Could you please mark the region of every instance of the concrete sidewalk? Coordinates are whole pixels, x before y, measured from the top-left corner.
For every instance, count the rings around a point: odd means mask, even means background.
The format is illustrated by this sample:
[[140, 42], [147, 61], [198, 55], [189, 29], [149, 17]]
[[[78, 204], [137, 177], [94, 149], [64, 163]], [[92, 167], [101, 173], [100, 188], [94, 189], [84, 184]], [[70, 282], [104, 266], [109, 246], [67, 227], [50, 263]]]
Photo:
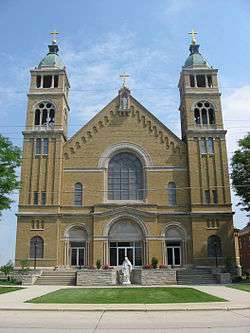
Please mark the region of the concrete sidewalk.
[[222, 286], [212, 285], [214, 286], [171, 286], [180, 288], [187, 287], [191, 287], [206, 293], [226, 299], [226, 302], [189, 303], [146, 304], [38, 304], [24, 303], [26, 301], [63, 288], [75, 288], [77, 287], [65, 286], [42, 286], [36, 285], [27, 287], [25, 289], [3, 294], [0, 294], [0, 310], [31, 311], [93, 311], [189, 311], [212, 310], [227, 310], [250, 309], [250, 293]]

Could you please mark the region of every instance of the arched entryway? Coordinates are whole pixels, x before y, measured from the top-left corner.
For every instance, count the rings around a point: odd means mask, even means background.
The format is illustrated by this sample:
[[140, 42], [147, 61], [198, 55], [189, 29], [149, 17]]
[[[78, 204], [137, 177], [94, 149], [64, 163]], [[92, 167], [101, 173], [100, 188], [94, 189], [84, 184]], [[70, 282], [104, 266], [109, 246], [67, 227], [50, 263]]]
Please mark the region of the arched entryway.
[[144, 264], [145, 244], [145, 239], [144, 234], [140, 226], [134, 221], [126, 219], [122, 219], [114, 223], [113, 223], [109, 231], [108, 237], [109, 249], [109, 262], [110, 266], [121, 266], [126, 255], [128, 257], [134, 267], [142, 266]]
[[72, 226], [67, 230], [66, 235], [66, 265], [68, 266], [75, 267], [79, 267], [86, 266], [88, 263], [88, 236], [87, 232], [83, 226]]
[[165, 262], [168, 266], [175, 267], [179, 267], [184, 265], [186, 261], [186, 254], [185, 231], [181, 228], [180, 227], [175, 225], [170, 225], [172, 226], [167, 227], [165, 234], [165, 250], [166, 248], [165, 257]]

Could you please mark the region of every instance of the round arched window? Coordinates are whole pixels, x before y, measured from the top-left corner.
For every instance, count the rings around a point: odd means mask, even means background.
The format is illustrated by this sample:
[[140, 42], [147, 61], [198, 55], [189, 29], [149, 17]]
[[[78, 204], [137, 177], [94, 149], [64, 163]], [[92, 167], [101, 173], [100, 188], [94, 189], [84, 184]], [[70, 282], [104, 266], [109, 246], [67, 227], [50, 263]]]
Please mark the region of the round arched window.
[[108, 168], [108, 200], [143, 200], [144, 196], [144, 179], [143, 168], [140, 160], [134, 154], [126, 152], [121, 152], [116, 155], [110, 160]]
[[195, 105], [194, 110], [194, 115], [195, 123], [198, 125], [214, 125], [215, 123], [215, 113], [213, 105], [210, 102], [206, 101], [200, 101]]
[[41, 102], [40, 102], [36, 105], [35, 110], [34, 125], [37, 126], [48, 126], [52, 128], [54, 127], [55, 119], [55, 105], [52, 103], [48, 101], [43, 101]]

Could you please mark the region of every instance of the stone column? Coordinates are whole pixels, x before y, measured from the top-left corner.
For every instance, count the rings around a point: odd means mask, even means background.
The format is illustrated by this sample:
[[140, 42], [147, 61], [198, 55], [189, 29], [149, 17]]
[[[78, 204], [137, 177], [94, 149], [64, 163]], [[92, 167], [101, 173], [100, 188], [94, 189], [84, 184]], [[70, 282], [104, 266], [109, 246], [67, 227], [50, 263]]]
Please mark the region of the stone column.
[[162, 240], [162, 256], [163, 260], [162, 261], [163, 265], [167, 265], [166, 256], [166, 241], [164, 240]]

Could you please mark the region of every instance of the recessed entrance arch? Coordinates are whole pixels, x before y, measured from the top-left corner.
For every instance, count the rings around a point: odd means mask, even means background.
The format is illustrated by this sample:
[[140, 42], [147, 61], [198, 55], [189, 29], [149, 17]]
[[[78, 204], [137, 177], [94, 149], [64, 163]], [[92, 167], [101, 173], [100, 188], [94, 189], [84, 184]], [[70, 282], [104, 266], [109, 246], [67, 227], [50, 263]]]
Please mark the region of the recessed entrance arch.
[[73, 225], [67, 230], [66, 235], [66, 265], [68, 266], [75, 267], [79, 267], [86, 266], [88, 262], [88, 234], [86, 230], [83, 226], [79, 225]]
[[183, 229], [176, 225], [172, 225], [167, 227], [165, 234], [165, 246], [166, 250], [165, 255], [165, 260], [167, 265], [173, 267], [183, 266], [185, 259], [186, 255], [185, 250], [186, 252], [185, 245], [185, 232]]
[[108, 235], [109, 249], [109, 262], [111, 266], [121, 266], [123, 261], [126, 255], [131, 262], [133, 266], [142, 266], [144, 262], [145, 244], [145, 238], [142, 230], [140, 226], [134, 221], [124, 218], [122, 218], [116, 222], [111, 225]]

